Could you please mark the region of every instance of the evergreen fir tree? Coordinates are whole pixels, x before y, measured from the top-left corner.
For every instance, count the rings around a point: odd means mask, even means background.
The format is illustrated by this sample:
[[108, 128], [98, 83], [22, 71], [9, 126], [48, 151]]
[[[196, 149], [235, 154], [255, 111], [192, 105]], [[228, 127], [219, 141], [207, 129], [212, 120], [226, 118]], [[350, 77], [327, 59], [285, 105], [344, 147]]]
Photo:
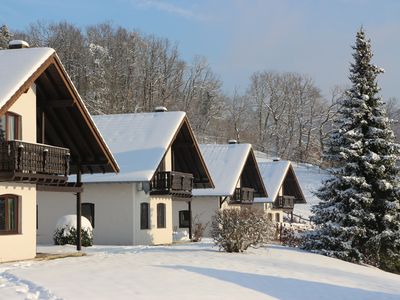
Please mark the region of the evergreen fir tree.
[[11, 35], [7, 26], [6, 25], [2, 25], [1, 27], [0, 25], [0, 50], [4, 49], [8, 49], [8, 44], [11, 38]]
[[376, 76], [384, 71], [371, 63], [372, 55], [370, 41], [366, 39], [363, 28], [357, 34], [353, 57], [355, 62], [351, 65], [350, 73], [351, 87], [342, 101], [338, 116], [335, 121], [336, 129], [331, 136], [326, 157], [335, 167], [330, 169], [331, 176], [316, 193], [322, 201], [313, 209], [314, 215], [313, 220], [319, 227], [315, 232], [309, 235], [305, 243], [304, 248], [327, 255], [354, 262], [367, 262], [391, 271], [399, 271], [400, 230], [399, 211], [399, 194], [396, 163], [399, 152], [399, 145], [394, 142], [394, 135], [391, 129], [381, 98], [377, 95], [380, 89], [376, 82]]

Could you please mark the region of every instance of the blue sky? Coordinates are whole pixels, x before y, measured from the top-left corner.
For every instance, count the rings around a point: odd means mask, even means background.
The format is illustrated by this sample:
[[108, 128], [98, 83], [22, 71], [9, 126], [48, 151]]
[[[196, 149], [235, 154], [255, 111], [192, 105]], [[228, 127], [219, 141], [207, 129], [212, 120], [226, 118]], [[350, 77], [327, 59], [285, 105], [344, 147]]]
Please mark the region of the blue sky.
[[48, 22], [65, 20], [82, 27], [100, 22], [106, 21], [145, 33], [168, 38], [178, 43], [182, 56], [189, 61], [195, 55], [203, 55], [208, 59], [213, 69], [224, 83], [223, 89], [230, 94], [236, 88], [244, 92], [249, 83], [249, 77], [254, 71], [265, 70], [298, 72], [310, 75], [325, 94], [336, 84], [347, 84], [348, 69], [351, 58], [351, 46], [354, 42], [355, 33], [362, 24], [372, 41], [375, 56], [373, 61], [387, 72], [379, 77], [383, 97], [400, 97], [400, 18], [400, 1], [394, 0], [281, 0], [277, 1], [261, 0], [133, 0], [96, 1], [90, 0], [34, 0], [2, 0], [0, 12], [0, 24], [6, 23], [11, 29], [24, 29], [31, 23], [39, 20]]

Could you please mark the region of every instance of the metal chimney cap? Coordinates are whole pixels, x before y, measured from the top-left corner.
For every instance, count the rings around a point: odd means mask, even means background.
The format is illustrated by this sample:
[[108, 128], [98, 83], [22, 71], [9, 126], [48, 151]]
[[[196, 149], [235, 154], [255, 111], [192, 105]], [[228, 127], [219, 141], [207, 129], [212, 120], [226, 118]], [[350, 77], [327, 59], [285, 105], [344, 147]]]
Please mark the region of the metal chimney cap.
[[28, 48], [30, 47], [28, 43], [26, 41], [22, 40], [11, 40], [9, 43], [9, 49], [13, 49]]
[[229, 141], [228, 139], [228, 144], [238, 144], [238, 141], [235, 139], [230, 139]]
[[169, 110], [165, 107], [163, 106], [162, 106], [157, 106], [156, 108], [155, 106], [154, 112], [165, 112]]

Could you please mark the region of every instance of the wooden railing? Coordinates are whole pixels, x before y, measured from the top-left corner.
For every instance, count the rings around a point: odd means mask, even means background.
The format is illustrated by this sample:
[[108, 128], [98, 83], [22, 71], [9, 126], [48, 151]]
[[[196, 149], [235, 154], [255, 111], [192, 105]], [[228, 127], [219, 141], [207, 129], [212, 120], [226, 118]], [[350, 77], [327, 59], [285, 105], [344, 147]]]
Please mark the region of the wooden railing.
[[167, 194], [176, 195], [184, 197], [191, 197], [192, 193], [193, 185], [193, 176], [192, 174], [173, 171], [160, 171], [162, 172], [157, 172], [153, 178], [150, 183], [150, 194]]
[[275, 208], [288, 209], [293, 209], [294, 207], [294, 203], [295, 197], [291, 196], [278, 196], [276, 200], [273, 204], [274, 209]]
[[56, 182], [61, 182], [66, 181], [69, 173], [69, 169], [70, 153], [69, 149], [42, 144], [29, 143], [16, 140], [1, 142], [0, 145], [0, 178], [1, 180], [41, 182], [41, 181]]
[[254, 189], [250, 188], [243, 187], [241, 188], [236, 188], [233, 196], [230, 201], [231, 203], [242, 204], [252, 204], [254, 200]]

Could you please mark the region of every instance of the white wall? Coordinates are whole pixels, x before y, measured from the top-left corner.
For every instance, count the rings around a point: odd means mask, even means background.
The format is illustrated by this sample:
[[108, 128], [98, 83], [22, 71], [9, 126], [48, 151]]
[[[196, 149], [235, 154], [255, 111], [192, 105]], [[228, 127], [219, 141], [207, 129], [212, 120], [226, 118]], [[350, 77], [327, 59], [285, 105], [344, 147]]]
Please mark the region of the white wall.
[[19, 234], [0, 235], [0, 262], [27, 259], [34, 258], [36, 254], [36, 189], [35, 185], [30, 184], [12, 183], [2, 183], [0, 186], [0, 194], [12, 194], [20, 196], [19, 203]]
[[[20, 206], [19, 217], [19, 233], [10, 235], [0, 235], [0, 262], [33, 258], [36, 254], [36, 187], [34, 184], [12, 183], [1, 182], [0, 187], [0, 194], [12, 194], [20, 196], [19, 202]], [[22, 94], [18, 100], [12, 105], [9, 111], [19, 114], [22, 118], [22, 139], [27, 142], [36, 142], [36, 88], [34, 84], [27, 92]]]
[[[143, 191], [138, 191], [135, 183], [105, 183], [101, 184], [85, 184], [82, 196], [82, 203], [88, 202], [95, 204], [95, 215], [94, 244], [103, 245], [148, 245], [167, 244], [172, 243], [172, 205], [171, 196], [151, 196]], [[39, 218], [38, 243], [43, 244], [53, 244], [52, 236], [58, 219], [65, 214], [76, 214], [76, 198], [74, 194], [70, 193], [48, 192], [38, 192]], [[150, 203], [150, 219], [151, 229], [145, 230], [140, 229], [140, 202], [145, 202]], [[166, 203], [166, 228], [157, 228], [157, 203]]]
[[[197, 218], [199, 222], [203, 224], [208, 224], [204, 233], [204, 237], [210, 237], [211, 221], [212, 217], [219, 208], [219, 196], [210, 197], [192, 197], [192, 217], [194, 221]], [[174, 218], [174, 222], [179, 222], [179, 219]]]

